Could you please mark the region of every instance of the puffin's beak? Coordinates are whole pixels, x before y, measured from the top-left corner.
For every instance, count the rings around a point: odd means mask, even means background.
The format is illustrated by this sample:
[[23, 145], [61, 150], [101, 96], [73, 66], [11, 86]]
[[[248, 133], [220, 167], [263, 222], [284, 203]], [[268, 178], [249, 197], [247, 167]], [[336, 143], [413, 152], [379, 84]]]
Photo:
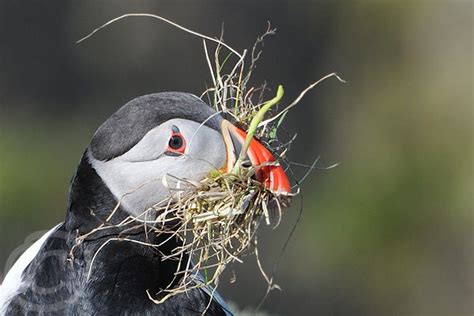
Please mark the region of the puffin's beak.
[[[261, 182], [271, 191], [275, 193], [282, 193], [284, 194], [291, 193], [291, 185], [285, 172], [267, 148], [254, 138], [251, 142], [247, 152], [247, 156], [255, 170], [256, 179]], [[243, 145], [247, 136], [245, 132], [235, 126], [227, 120], [223, 120], [221, 127], [224, 141], [226, 146], [227, 156], [226, 168], [227, 172], [231, 171], [241, 151]]]

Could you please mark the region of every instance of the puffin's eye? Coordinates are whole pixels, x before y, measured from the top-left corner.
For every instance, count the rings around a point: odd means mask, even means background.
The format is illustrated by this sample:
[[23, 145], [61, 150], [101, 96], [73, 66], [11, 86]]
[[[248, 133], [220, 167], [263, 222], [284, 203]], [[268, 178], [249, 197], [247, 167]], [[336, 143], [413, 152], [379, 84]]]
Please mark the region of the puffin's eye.
[[172, 129], [172, 133], [168, 143], [167, 153], [173, 155], [177, 155], [184, 154], [184, 152], [186, 148], [186, 142], [183, 136], [177, 127], [173, 125]]
[[184, 142], [181, 136], [179, 135], [172, 135], [169, 141], [169, 146], [171, 149], [178, 150], [183, 146]]

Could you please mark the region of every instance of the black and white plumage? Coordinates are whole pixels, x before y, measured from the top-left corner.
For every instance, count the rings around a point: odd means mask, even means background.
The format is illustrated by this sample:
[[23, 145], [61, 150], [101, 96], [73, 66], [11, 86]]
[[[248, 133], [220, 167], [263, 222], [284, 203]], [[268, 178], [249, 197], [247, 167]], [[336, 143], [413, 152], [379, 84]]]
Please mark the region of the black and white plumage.
[[[52, 229], [23, 254], [8, 273], [0, 289], [0, 315], [38, 314], [67, 315], [130, 315], [163, 314], [186, 315], [201, 314], [206, 310], [206, 315], [225, 315], [231, 313], [217, 293], [200, 289], [196, 289], [171, 297], [161, 304], [156, 304], [149, 299], [147, 292], [153, 296], [171, 283], [178, 268], [178, 261], [161, 259], [178, 246], [178, 240], [167, 235], [154, 236], [146, 235], [142, 227], [131, 228], [126, 236], [139, 242], [111, 242], [94, 256], [107, 239], [118, 236], [121, 232], [110, 229], [98, 232], [73, 249], [76, 237], [87, 233], [103, 223], [120, 201], [120, 205], [111, 221], [118, 222], [130, 215], [138, 217], [151, 215], [145, 210], [168, 196], [171, 192], [162, 184], [162, 178], [168, 175], [199, 181], [214, 169], [223, 169], [233, 162], [243, 140], [242, 133], [236, 133], [233, 126], [193, 94], [169, 92], [147, 95], [134, 99], [122, 107], [100, 126], [85, 151], [70, 185], [66, 218], [64, 222]], [[138, 243], [146, 240], [151, 243], [162, 244], [158, 250]], [[92, 273], [88, 276], [93, 257], [94, 261]], [[274, 183], [275, 190], [280, 184]]]

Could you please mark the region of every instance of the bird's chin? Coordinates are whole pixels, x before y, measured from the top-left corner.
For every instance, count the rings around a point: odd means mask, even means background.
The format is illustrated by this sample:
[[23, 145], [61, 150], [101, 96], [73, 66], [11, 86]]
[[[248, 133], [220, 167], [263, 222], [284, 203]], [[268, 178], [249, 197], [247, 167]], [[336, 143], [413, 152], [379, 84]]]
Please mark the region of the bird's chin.
[[[272, 192], [280, 194], [287, 194], [291, 193], [291, 186], [288, 178], [284, 170], [268, 149], [260, 142], [254, 138], [253, 138], [247, 151], [246, 156], [255, 170], [255, 175], [256, 179], [265, 185]], [[226, 148], [227, 159], [225, 168], [226, 172], [231, 172], [239, 156], [246, 139], [247, 135], [244, 131], [234, 125], [227, 120], [223, 120], [221, 124], [221, 128], [224, 141]]]

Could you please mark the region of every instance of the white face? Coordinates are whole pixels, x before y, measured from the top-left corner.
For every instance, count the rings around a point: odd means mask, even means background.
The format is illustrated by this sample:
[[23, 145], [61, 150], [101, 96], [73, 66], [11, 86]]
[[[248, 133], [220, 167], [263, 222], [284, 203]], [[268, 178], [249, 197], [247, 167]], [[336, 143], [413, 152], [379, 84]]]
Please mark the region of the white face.
[[[137, 144], [124, 154], [108, 161], [97, 160], [89, 153], [89, 161], [107, 186], [128, 213], [138, 217], [147, 209], [171, 195], [171, 190], [162, 184], [164, 175], [169, 183], [176, 182], [173, 178], [201, 181], [210, 171], [224, 167], [226, 160], [226, 148], [222, 136], [218, 131], [190, 120], [180, 119], [172, 119], [165, 122], [148, 132]], [[179, 150], [182, 154], [170, 147], [170, 139], [173, 134], [181, 136], [185, 143]]]

